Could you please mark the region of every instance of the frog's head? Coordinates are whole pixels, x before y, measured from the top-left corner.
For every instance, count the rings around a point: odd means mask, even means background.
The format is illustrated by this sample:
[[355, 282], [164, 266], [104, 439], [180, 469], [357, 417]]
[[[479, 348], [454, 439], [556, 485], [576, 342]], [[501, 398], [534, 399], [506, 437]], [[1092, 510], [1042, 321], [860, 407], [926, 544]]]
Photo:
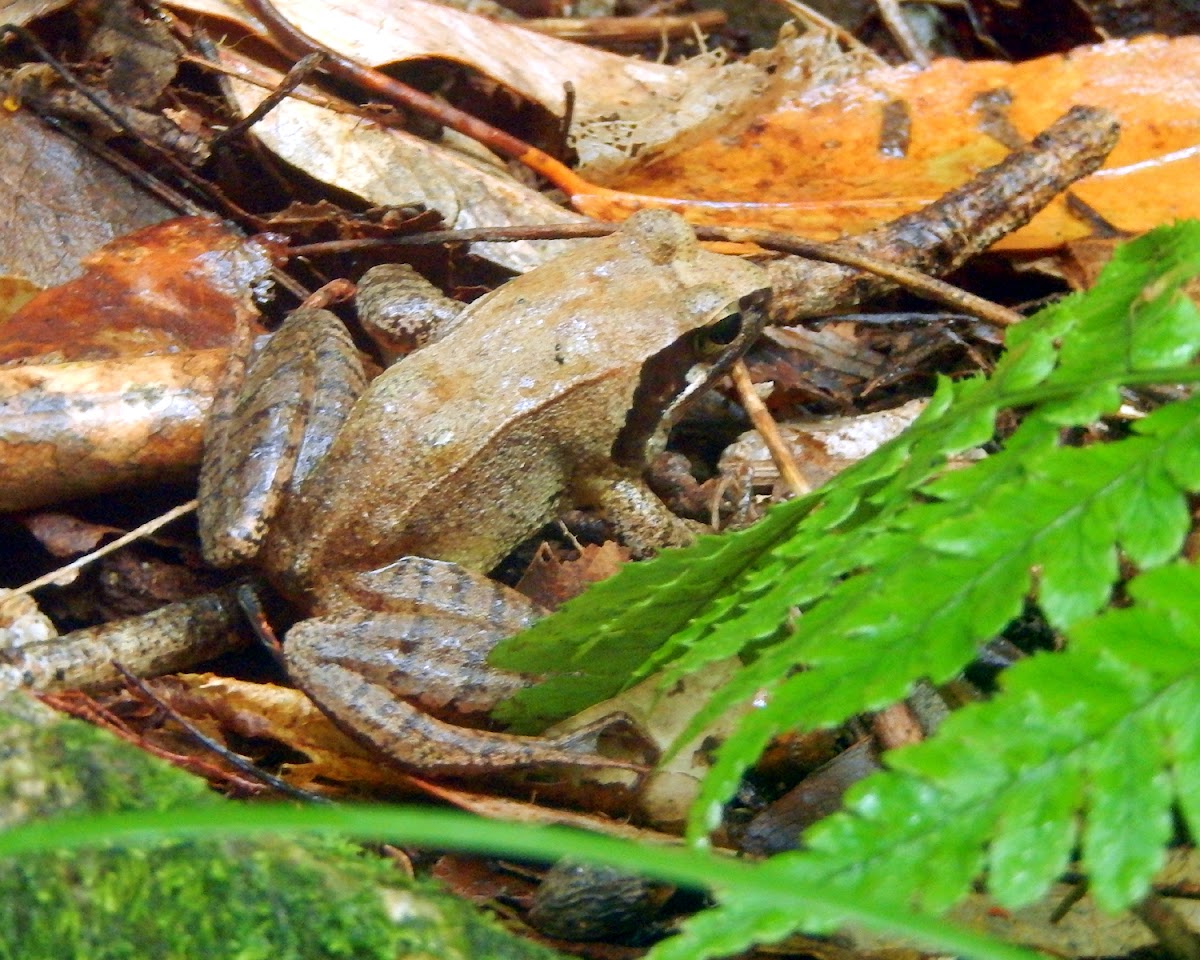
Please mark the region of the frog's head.
[[770, 290], [764, 269], [741, 258], [716, 254], [699, 247], [691, 227], [679, 215], [661, 210], [646, 210], [631, 216], [616, 237], [635, 259], [644, 259], [670, 297], [671, 308], [642, 316], [627, 335], [638, 340], [643, 357], [638, 381], [625, 423], [612, 446], [613, 460], [632, 467], [646, 462], [649, 446], [676, 422], [691, 400], [704, 391], [750, 348], [765, 323]]

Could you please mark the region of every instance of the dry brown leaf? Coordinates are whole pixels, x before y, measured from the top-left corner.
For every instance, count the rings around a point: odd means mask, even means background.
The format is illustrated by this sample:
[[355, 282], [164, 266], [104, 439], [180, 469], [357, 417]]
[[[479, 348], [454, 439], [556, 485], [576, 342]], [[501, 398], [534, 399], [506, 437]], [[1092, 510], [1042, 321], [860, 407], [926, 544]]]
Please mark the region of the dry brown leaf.
[[[685, 198], [687, 219], [700, 223], [741, 224], [779, 229], [825, 240], [858, 233], [922, 206], [1005, 156], [1009, 147], [982, 129], [989, 119], [998, 135], [994, 108], [984, 109], [976, 100], [983, 94], [1012, 96], [1004, 116], [1019, 137], [1030, 138], [1075, 103], [1110, 108], [1122, 122], [1122, 138], [1102, 170], [1077, 184], [1071, 191], [1123, 231], [1139, 232], [1176, 218], [1200, 215], [1200, 194], [1193, 187], [1200, 174], [1200, 37], [1150, 38], [1116, 41], [1018, 64], [940, 60], [922, 72], [909, 67], [881, 69], [836, 86], [817, 87], [734, 135], [727, 135], [650, 166], [610, 185], [637, 195]], [[996, 245], [1008, 249], [1048, 248], [1091, 234], [1092, 225], [1071, 213], [1062, 197], [1027, 225]], [[890, 103], [907, 112], [912, 132], [906, 149], [884, 152], [882, 116]], [[576, 206], [601, 219], [618, 219], [636, 199], [615, 203], [598, 196]]]
[[[562, 115], [565, 108], [563, 83], [572, 81], [577, 87], [577, 108], [588, 115], [612, 108], [612, 104], [639, 99], [649, 92], [678, 90], [681, 81], [677, 71], [669, 66], [628, 58], [562, 41], [509, 23], [502, 23], [424, 0], [363, 0], [351, 3], [343, 0], [278, 0], [275, 5], [282, 15], [309, 36], [365, 64], [376, 66], [435, 57], [464, 65]], [[170, 6], [230, 19], [262, 36], [266, 31], [238, 3], [221, 0], [172, 0]]]
[[1115, 238], [1084, 238], [1066, 243], [1057, 264], [1060, 274], [1074, 290], [1088, 290], [1094, 285], [1102, 270], [1112, 257], [1120, 241]]
[[0, 236], [0, 273], [20, 277], [42, 287], [63, 283], [79, 275], [81, 260], [113, 238], [172, 216], [173, 212], [129, 181], [126, 177], [66, 137], [47, 128], [31, 115], [0, 110], [0, 182], [5, 198], [2, 218], [6, 228]]
[[[565, 113], [565, 87], [569, 82], [576, 92], [571, 134], [584, 172], [600, 164], [624, 164], [634, 153], [643, 158], [675, 143], [684, 131], [691, 137], [712, 135], [738, 117], [749, 118], [764, 109], [764, 98], [809, 83], [823, 61], [837, 62], [844, 75], [848, 61], [821, 38], [787, 39], [782, 54], [766, 54], [728, 65], [715, 58], [701, 58], [679, 67], [611, 54], [422, 0], [369, 0], [363, 3], [331, 3], [320, 0], [280, 0], [276, 5], [283, 16], [313, 38], [370, 67], [434, 58], [469, 67], [560, 117]], [[255, 20], [231, 0], [173, 0], [172, 7], [231, 20], [260, 35], [264, 32]]]
[[487, 904], [501, 897], [509, 901], [520, 899], [528, 901], [537, 886], [532, 880], [498, 868], [493, 862], [466, 855], [448, 854], [440, 857], [429, 873], [458, 896], [480, 904]]
[[[780, 423], [779, 429], [803, 477], [814, 489], [907, 429], [925, 407], [925, 400], [914, 400], [894, 409], [850, 417], [828, 418], [799, 423]], [[720, 473], [736, 480], [748, 474], [753, 489], [771, 489], [778, 486], [779, 473], [761, 437], [754, 431], [744, 434], [723, 452], [719, 465]]]
[[632, 556], [628, 549], [613, 541], [609, 541], [601, 545], [585, 545], [579, 557], [572, 560], [561, 560], [548, 550], [540, 550], [529, 565], [517, 586], [518, 590], [543, 607], [552, 610], [568, 600], [580, 594], [588, 586], [612, 575]]
[[64, 513], [45, 511], [20, 518], [26, 528], [51, 555], [59, 558], [77, 555], [94, 549], [104, 537], [126, 532], [119, 528], [104, 524], [95, 523]]

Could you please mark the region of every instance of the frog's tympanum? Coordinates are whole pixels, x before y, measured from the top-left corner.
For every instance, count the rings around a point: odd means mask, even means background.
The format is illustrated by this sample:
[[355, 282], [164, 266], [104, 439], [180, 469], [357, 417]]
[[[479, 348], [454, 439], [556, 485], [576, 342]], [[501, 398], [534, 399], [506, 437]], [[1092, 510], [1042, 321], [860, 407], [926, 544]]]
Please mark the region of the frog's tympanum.
[[538, 613], [527, 600], [482, 576], [514, 546], [570, 505], [603, 508], [635, 551], [688, 540], [689, 532], [643, 485], [642, 470], [681, 407], [742, 353], [761, 327], [767, 288], [759, 266], [699, 249], [690, 228], [674, 214], [655, 210], [636, 215], [611, 237], [583, 242], [567, 254], [501, 287], [464, 310], [449, 335], [393, 365], [366, 388], [356, 352], [339, 320], [323, 310], [301, 309], [290, 317], [247, 371], [244, 361], [234, 361], [212, 419], [201, 478], [201, 529], [206, 557], [220, 566], [253, 561], [310, 616], [287, 634], [286, 657], [292, 677], [339, 725], [411, 769], [456, 776], [548, 764], [582, 767], [626, 765], [591, 754], [603, 724], [561, 738], [525, 737], [460, 727], [515, 690], [526, 679], [487, 667], [486, 653], [497, 640], [529, 623]]

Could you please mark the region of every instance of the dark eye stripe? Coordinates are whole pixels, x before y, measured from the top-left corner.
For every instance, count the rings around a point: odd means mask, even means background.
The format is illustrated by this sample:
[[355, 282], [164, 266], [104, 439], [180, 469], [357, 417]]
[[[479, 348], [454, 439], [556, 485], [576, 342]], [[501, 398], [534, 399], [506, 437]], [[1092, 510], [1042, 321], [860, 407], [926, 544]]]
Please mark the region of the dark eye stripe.
[[626, 466], [637, 467], [644, 463], [647, 444], [659, 426], [666, 412], [687, 386], [687, 372], [703, 356], [694, 331], [677, 340], [648, 359], [642, 366], [641, 377], [633, 396], [626, 420], [612, 447], [612, 458], [616, 463]]

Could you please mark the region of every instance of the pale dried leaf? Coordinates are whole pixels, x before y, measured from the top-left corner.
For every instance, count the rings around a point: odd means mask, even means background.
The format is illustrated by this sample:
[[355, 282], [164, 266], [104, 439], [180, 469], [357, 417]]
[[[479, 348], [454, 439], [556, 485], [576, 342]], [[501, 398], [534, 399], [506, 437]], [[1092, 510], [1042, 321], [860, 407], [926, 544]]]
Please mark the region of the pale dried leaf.
[[[913, 400], [897, 408], [850, 417], [835, 417], [780, 424], [779, 430], [805, 480], [815, 489], [905, 430], [924, 409], [925, 400]], [[749, 474], [754, 489], [770, 488], [778, 482], [779, 475], [763, 440], [757, 432], [749, 431], [725, 449], [719, 464], [721, 474], [737, 479]]]
[[[724, 64], [719, 56], [706, 56], [675, 67], [612, 54], [420, 0], [372, 0], [366, 3], [330, 3], [311, 0], [278, 0], [281, 13], [311, 37], [366, 65], [377, 66], [435, 57], [466, 65], [562, 117], [565, 110], [565, 85], [571, 83], [576, 93], [570, 136], [585, 176], [606, 178], [631, 165], [674, 152], [719, 133], [743, 126], [787, 96], [797, 96], [814, 83], [839, 80], [860, 72], [861, 65], [827, 38], [784, 36], [777, 47], [732, 64]], [[173, 7], [235, 20], [249, 30], [263, 32], [240, 6], [224, 0], [175, 0]]]
[[[724, 685], [741, 665], [735, 660], [713, 663], [703, 671], [688, 676], [664, 693], [659, 677], [652, 677], [610, 699], [597, 704], [546, 731], [551, 735], [577, 728], [616, 712], [628, 714], [640, 733], [664, 753], [691, 722], [700, 705], [706, 703], [712, 692]], [[669, 832], [678, 832], [710, 764], [712, 751], [736, 725], [747, 708], [729, 711], [707, 727], [674, 755], [667, 763], [656, 768], [643, 782], [638, 798], [639, 808], [646, 823]]]
[[223, 730], [247, 738], [275, 740], [307, 756], [310, 762], [288, 765], [285, 772], [289, 780], [303, 787], [319, 781], [365, 789], [377, 788], [411, 789], [411, 780], [396, 769], [380, 763], [377, 755], [360, 746], [337, 729], [301, 690], [269, 684], [259, 684], [208, 674], [180, 674], [150, 682], [151, 688], [185, 718], [215, 718]]
[[[313, 177], [377, 206], [421, 206], [438, 211], [449, 228], [575, 221], [580, 219], [511, 177], [504, 168], [410, 134], [294, 99], [285, 100], [253, 128], [263, 143], [284, 160]], [[562, 242], [472, 244], [471, 252], [513, 270], [525, 272], [566, 248]], [[280, 75], [226, 50], [222, 55], [226, 65], [272, 84], [279, 82]], [[234, 81], [234, 87], [242, 109], [249, 113], [267, 94], [261, 87]]]
[[[560, 115], [564, 112], [564, 82], [576, 83], [578, 109], [590, 117], [654, 92], [680, 92], [683, 78], [675, 68], [603, 52], [422, 0], [367, 0], [353, 3], [342, 0], [276, 0], [275, 5], [282, 15], [307, 35], [360, 62], [372, 66], [436, 57], [467, 65]], [[266, 31], [238, 4], [222, 0], [173, 0], [169, 6], [231, 19], [261, 35]]]

